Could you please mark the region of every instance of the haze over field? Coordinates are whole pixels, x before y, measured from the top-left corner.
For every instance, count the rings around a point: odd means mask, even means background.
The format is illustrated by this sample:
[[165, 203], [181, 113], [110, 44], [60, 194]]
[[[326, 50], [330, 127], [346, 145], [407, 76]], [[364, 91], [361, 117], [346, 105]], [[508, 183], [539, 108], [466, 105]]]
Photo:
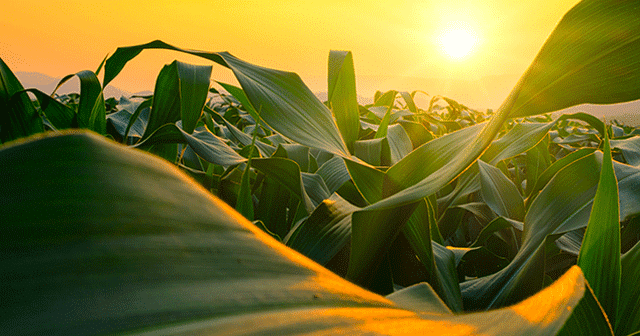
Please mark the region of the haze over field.
[[[49, 3], [26, 0], [5, 4], [5, 12], [13, 14], [4, 18], [0, 26], [5, 33], [0, 43], [0, 56], [14, 72], [36, 72], [57, 78], [86, 69], [95, 70], [106, 55], [114, 52], [117, 47], [141, 44], [157, 39], [184, 48], [211, 51], [228, 51], [240, 58], [258, 65], [297, 72], [313, 92], [327, 91], [327, 57], [330, 50], [352, 50], [354, 57], [358, 95], [371, 98], [376, 90], [422, 90], [431, 95], [444, 95], [476, 109], [498, 108], [561, 18], [578, 0], [546, 1], [543, 6], [539, 1], [528, 0], [515, 2], [504, 0], [472, 1], [426, 1], [410, 0], [394, 2], [380, 0], [363, 2], [330, 0], [326, 1], [176, 1], [93, 1], [65, 0]], [[198, 64], [210, 64], [205, 60], [174, 52], [155, 50], [144, 52], [130, 63], [110, 85], [128, 92], [153, 90], [155, 79], [161, 67], [175, 59]], [[231, 71], [214, 65], [213, 79], [236, 84]], [[626, 109], [631, 114], [638, 109]]]

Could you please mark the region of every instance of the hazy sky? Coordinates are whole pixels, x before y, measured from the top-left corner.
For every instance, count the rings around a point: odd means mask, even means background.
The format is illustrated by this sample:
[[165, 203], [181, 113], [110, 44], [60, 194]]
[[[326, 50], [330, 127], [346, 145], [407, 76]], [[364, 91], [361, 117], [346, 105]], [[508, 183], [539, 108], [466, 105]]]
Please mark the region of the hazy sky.
[[[480, 108], [497, 107], [532, 60], [547, 37], [565, 13], [579, 1], [574, 0], [540, 1], [523, 0], [443, 1], [380, 1], [266, 1], [158, 0], [120, 1], [116, 0], [70, 1], [43, 1], [23, 0], [3, 3], [5, 14], [0, 22], [0, 56], [13, 71], [32, 71], [60, 77], [86, 69], [95, 70], [104, 57], [120, 46], [136, 45], [159, 39], [182, 48], [210, 51], [227, 51], [242, 59], [263, 66], [297, 72], [313, 91], [326, 91], [327, 57], [330, 49], [351, 50], [354, 55], [358, 94], [370, 97], [376, 89], [423, 90], [432, 95], [447, 95], [465, 104]], [[128, 91], [152, 89], [159, 69], [174, 59], [201, 64], [209, 62], [175, 52], [148, 50], [130, 62], [112, 84]], [[467, 57], [455, 60], [445, 54], [440, 43], [441, 36], [453, 26], [465, 27], [477, 40]], [[230, 82], [231, 72], [217, 65], [214, 69], [214, 79]]]

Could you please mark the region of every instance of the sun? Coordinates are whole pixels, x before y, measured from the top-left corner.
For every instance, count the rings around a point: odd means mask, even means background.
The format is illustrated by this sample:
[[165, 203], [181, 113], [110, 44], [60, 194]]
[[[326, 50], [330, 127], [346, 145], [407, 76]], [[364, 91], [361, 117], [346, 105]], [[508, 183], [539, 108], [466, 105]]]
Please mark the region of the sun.
[[444, 31], [443, 31], [438, 40], [443, 52], [452, 59], [457, 60], [463, 59], [471, 53], [478, 41], [477, 37], [473, 32], [473, 31], [461, 25], [454, 25]]

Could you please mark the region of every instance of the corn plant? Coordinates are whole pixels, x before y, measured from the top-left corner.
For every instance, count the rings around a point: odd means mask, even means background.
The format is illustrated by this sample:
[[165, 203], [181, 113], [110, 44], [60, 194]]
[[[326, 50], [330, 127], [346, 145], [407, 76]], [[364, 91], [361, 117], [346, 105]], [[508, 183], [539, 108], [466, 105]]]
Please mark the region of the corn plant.
[[[639, 1], [583, 0], [567, 13], [498, 111], [477, 111], [446, 97], [433, 96], [426, 110], [418, 107], [413, 98], [425, 92], [377, 92], [371, 105], [357, 103], [353, 54], [334, 50], [328, 56], [328, 101], [319, 101], [296, 74], [255, 66], [226, 53], [186, 50], [158, 41], [118, 49], [95, 70], [72, 74], [81, 80], [80, 94], [60, 97], [24, 88], [0, 59], [0, 158], [2, 163], [3, 283], [1, 334], [362, 334], [403, 334], [628, 335], [640, 332], [640, 291], [634, 281], [640, 274], [640, 139], [638, 130], [622, 125], [609, 125], [583, 112], [552, 119], [548, 113], [581, 103], [614, 103], [640, 99], [640, 36]], [[134, 57], [146, 49], [167, 49], [199, 56], [232, 70], [241, 87], [219, 82], [224, 92], [210, 88], [212, 68], [175, 61], [160, 70], [153, 96], [104, 100], [102, 91]]]

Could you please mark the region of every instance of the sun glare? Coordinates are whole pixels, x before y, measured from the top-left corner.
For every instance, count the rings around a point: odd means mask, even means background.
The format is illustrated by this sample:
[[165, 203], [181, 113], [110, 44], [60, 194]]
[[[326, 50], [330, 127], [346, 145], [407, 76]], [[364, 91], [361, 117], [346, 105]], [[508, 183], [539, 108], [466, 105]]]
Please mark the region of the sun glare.
[[463, 59], [471, 53], [478, 40], [475, 34], [469, 29], [462, 26], [456, 25], [444, 31], [439, 38], [439, 43], [444, 53], [449, 57], [456, 60]]

